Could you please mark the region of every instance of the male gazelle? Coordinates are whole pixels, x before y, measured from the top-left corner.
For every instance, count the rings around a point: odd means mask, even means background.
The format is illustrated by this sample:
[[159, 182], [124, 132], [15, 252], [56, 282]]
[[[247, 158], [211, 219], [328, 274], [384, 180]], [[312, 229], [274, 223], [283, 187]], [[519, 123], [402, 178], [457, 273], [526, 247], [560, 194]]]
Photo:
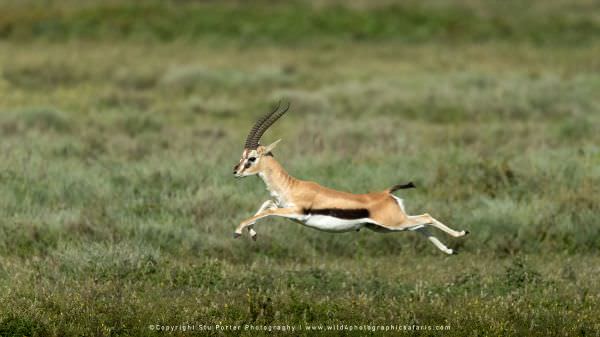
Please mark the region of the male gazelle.
[[274, 158], [272, 152], [279, 140], [267, 146], [260, 145], [259, 141], [265, 131], [289, 109], [289, 105], [280, 111], [280, 105], [257, 121], [248, 134], [242, 156], [238, 164], [234, 167], [233, 172], [236, 177], [242, 177], [259, 174], [274, 200], [265, 201], [255, 215], [241, 222], [234, 232], [234, 237], [238, 238], [246, 227], [252, 238], [256, 239], [257, 234], [253, 227], [257, 220], [270, 216], [284, 217], [319, 230], [331, 232], [344, 232], [359, 229], [363, 227], [379, 232], [416, 231], [424, 235], [439, 249], [448, 254], [454, 254], [453, 250], [448, 248], [428, 231], [425, 226], [433, 226], [455, 237], [465, 236], [469, 232], [453, 230], [427, 214], [411, 216], [406, 214], [402, 200], [391, 193], [397, 190], [414, 187], [412, 183], [394, 186], [383, 191], [364, 194], [353, 194], [323, 187], [314, 182], [300, 180], [290, 176]]

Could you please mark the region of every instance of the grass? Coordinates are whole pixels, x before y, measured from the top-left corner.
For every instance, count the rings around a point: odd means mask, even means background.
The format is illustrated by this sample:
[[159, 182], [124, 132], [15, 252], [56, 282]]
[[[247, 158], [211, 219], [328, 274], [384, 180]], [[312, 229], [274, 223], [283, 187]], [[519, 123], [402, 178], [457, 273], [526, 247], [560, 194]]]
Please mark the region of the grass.
[[[213, 324], [322, 326], [343, 324], [451, 326], [449, 331], [420, 330], [418, 335], [598, 335], [598, 265], [600, 193], [600, 137], [595, 130], [600, 121], [597, 26], [593, 2], [552, 1], [523, 12], [516, 2], [482, 4], [466, 1], [442, 5], [433, 2], [379, 5], [314, 2], [255, 6], [155, 2], [125, 5], [114, 2], [49, 2], [46, 11], [30, 11], [36, 4], [8, 1], [0, 11], [0, 213], [0, 335], [158, 335], [148, 325]], [[280, 97], [290, 99], [293, 109], [265, 136], [265, 141], [283, 138], [275, 154], [292, 175], [344, 190], [366, 192], [413, 179], [419, 188], [401, 193], [410, 214], [428, 212], [450, 226], [472, 232], [466, 239], [439, 238], [462, 253], [448, 258], [414, 233], [383, 235], [367, 231], [335, 235], [317, 232], [283, 220], [266, 220], [257, 225], [259, 241], [231, 239], [233, 228], [269, 197], [259, 179], [234, 180], [230, 169], [239, 158], [246, 132], [255, 118]], [[119, 22], [135, 27], [116, 31], [109, 29]], [[162, 22], [166, 38], [156, 32], [156, 21]], [[336, 331], [341, 335], [365, 335], [360, 331]], [[454, 31], [447, 26], [460, 19], [461, 23]], [[234, 13], [240, 20], [219, 20]], [[253, 28], [241, 34], [238, 24]]]
[[543, 4], [524, 5], [515, 0], [482, 4], [471, 1], [460, 1], [455, 4], [444, 4], [431, 1], [383, 2], [378, 5], [349, 6], [340, 1], [292, 1], [284, 5], [261, 0], [252, 6], [246, 6], [232, 0], [224, 4], [166, 1], [133, 2], [126, 4], [114, 1], [103, 3], [47, 1], [43, 6], [30, 1], [20, 2], [8, 0], [4, 14], [0, 16], [0, 37], [21, 40], [38, 39], [61, 40], [75, 38], [126, 38], [168, 41], [178, 39], [217, 38], [236, 38], [248, 43], [263, 42], [292, 43], [326, 37], [348, 40], [392, 39], [405, 42], [458, 41], [482, 42], [490, 39], [531, 42], [537, 44], [578, 44], [590, 42], [600, 31], [598, 20], [591, 12], [598, 8], [594, 1], [582, 0], [571, 2], [553, 0]]

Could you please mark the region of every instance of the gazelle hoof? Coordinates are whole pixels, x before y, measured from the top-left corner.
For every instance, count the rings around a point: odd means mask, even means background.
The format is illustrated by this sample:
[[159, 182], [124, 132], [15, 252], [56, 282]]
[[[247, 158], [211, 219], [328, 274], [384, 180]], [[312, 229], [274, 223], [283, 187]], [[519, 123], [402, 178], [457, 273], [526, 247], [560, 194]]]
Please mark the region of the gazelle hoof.
[[235, 232], [233, 234], [233, 238], [235, 239], [240, 237], [242, 234]]
[[252, 240], [255, 241], [257, 240], [257, 234], [255, 234], [251, 236]]
[[470, 231], [466, 230], [464, 231], [464, 235], [466, 235], [470, 234]]

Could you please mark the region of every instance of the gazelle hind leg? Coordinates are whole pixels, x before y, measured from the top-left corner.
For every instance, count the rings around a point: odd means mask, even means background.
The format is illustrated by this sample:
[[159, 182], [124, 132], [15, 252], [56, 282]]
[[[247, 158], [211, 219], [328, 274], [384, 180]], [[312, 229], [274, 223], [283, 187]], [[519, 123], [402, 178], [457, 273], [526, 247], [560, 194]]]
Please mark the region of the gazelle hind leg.
[[428, 240], [432, 242], [438, 249], [445, 253], [450, 255], [454, 254], [454, 250], [450, 249], [447, 247], [438, 239], [430, 233], [424, 228], [417, 228], [419, 229], [414, 229], [418, 232], [428, 238]]
[[414, 216], [408, 216], [408, 220], [413, 221], [420, 223], [426, 223], [441, 230], [454, 237], [461, 237], [470, 233], [464, 230], [460, 231], [455, 230], [450, 228], [434, 218], [429, 215], [430, 214], [425, 213], [425, 214]]
[[424, 223], [419, 223], [412, 221], [405, 221], [401, 227], [389, 227], [384, 225], [373, 223], [368, 224], [366, 228], [379, 232], [385, 232], [402, 231], [406, 230], [418, 232], [428, 238], [436, 247], [442, 251], [447, 254], [454, 254], [454, 251], [445, 246], [442, 242], [431, 234], [425, 227], [425, 226], [430, 224], [426, 222]]

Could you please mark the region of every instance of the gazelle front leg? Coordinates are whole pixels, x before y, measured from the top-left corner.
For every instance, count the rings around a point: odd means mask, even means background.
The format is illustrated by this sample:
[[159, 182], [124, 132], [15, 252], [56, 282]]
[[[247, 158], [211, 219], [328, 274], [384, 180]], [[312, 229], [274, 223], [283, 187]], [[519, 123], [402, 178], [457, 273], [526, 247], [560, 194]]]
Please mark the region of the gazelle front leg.
[[303, 215], [297, 209], [289, 208], [277, 208], [275, 209], [268, 209], [260, 213], [245, 220], [239, 224], [234, 233], [234, 238], [241, 236], [243, 229], [254, 224], [258, 220], [268, 216], [279, 216], [289, 218], [297, 218]]
[[[272, 209], [277, 208], [277, 205], [271, 200], [266, 200], [261, 206], [255, 214], [256, 215], [257, 215], [261, 213], [267, 209]], [[251, 237], [253, 240], [257, 240], [256, 239], [257, 234], [253, 227], [254, 223], [251, 224], [247, 226], [247, 227]]]

